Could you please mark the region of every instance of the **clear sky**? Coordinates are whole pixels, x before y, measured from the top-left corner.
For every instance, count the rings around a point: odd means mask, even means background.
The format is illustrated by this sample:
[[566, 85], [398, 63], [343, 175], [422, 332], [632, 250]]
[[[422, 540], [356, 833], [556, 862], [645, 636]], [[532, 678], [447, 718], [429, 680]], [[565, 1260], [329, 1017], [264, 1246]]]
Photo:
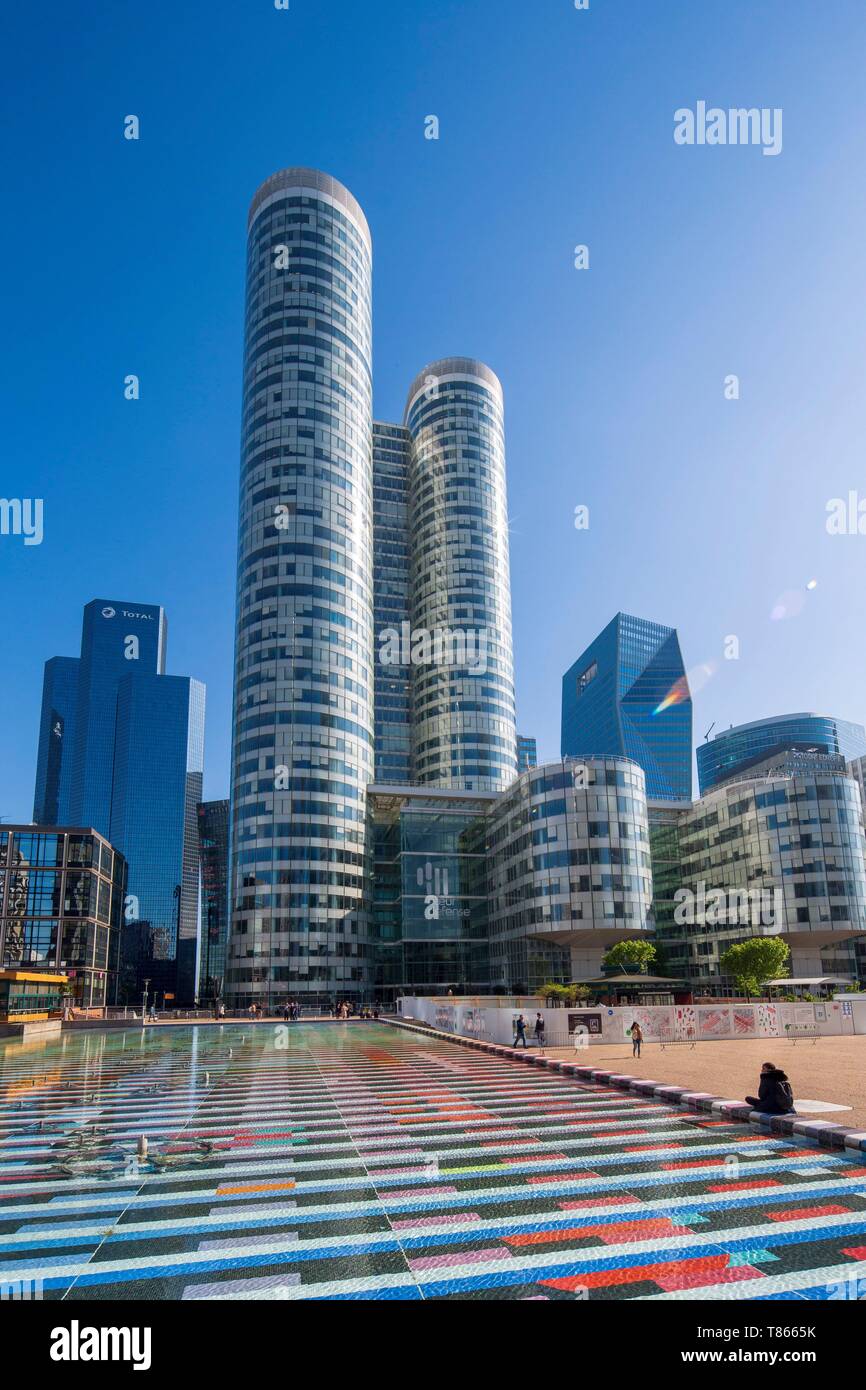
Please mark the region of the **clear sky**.
[[[292, 0], [286, 12], [266, 0], [71, 6], [15, 6], [6, 24], [5, 156], [2, 496], [45, 499], [43, 544], [0, 535], [4, 635], [0, 709], [0, 816], [30, 820], [43, 660], [78, 653], [82, 605], [95, 596], [164, 604], [169, 617], [168, 672], [199, 677], [208, 687], [205, 795], [228, 794], [246, 208], [257, 185], [278, 167], [316, 166], [344, 181], [365, 208], [374, 238], [375, 414], [399, 421], [410, 379], [430, 360], [455, 353], [481, 357], [497, 371], [505, 388], [518, 729], [537, 736], [540, 758], [559, 756], [560, 676], [618, 608], [678, 626], [687, 667], [717, 666], [695, 698], [695, 734], [779, 712], [811, 709], [866, 720], [866, 649], [862, 627], [866, 536], [828, 535], [826, 502], [865, 489], [866, 323], [863, 271], [866, 212], [865, 8], [861, 0], [591, 0], [588, 12], [565, 0]], [[769, 158], [757, 147], [676, 145], [673, 112], [703, 100], [710, 106], [783, 108], [783, 152]], [[123, 400], [127, 373], [141, 377], [140, 401]], [[123, 139], [125, 115], [140, 116], [140, 141]], [[575, 245], [590, 246], [589, 270], [574, 269]], [[724, 398], [727, 375], [740, 376], [740, 400]], [[590, 507], [589, 530], [574, 529], [574, 508]], [[424, 139], [426, 116], [439, 116], [439, 141]], [[724, 659], [726, 636], [739, 638], [739, 660]]]

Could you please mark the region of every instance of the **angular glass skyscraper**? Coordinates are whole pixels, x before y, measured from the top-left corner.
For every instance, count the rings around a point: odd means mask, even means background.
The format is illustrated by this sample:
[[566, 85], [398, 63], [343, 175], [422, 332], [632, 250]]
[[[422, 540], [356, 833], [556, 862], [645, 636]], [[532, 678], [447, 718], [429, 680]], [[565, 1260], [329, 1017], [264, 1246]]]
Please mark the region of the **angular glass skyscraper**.
[[190, 1002], [194, 996], [198, 924], [198, 859], [196, 805], [201, 798], [205, 691], [199, 681], [165, 675], [166, 621], [162, 607], [98, 598], [85, 606], [80, 658], [54, 658], [46, 663], [34, 808], [35, 823], [92, 828], [112, 842], [128, 862], [127, 903], [119, 940], [115, 941], [119, 987], [130, 999], [137, 997], [143, 975], [148, 975], [154, 988]]
[[812, 713], [799, 713], [777, 716], [751, 722], [720, 731], [714, 738], [699, 745], [696, 752], [700, 794], [741, 774], [746, 774], [754, 763], [775, 753], [790, 750], [840, 756], [849, 762], [866, 754], [866, 729], [860, 724]]
[[563, 676], [561, 756], [627, 756], [645, 770], [647, 798], [690, 801], [692, 782], [692, 703], [676, 630], [619, 612]]
[[410, 571], [410, 610], [413, 633], [439, 634], [444, 656], [444, 634], [453, 634], [464, 646], [452, 648], [451, 658], [412, 663], [412, 767], [414, 780], [472, 791], [499, 791], [515, 779], [517, 768], [502, 387], [491, 369], [475, 359], [455, 357], [432, 362], [417, 376], [409, 391], [404, 420], [412, 439], [409, 475]]
[[236, 626], [232, 785], [232, 927], [226, 991], [237, 1003], [285, 999], [289, 993], [356, 994], [368, 973], [368, 883], [365, 871], [366, 788], [373, 778], [373, 664], [371, 240], [364, 214], [351, 193], [335, 180], [314, 170], [293, 168], [274, 174], [257, 190], [249, 212]]

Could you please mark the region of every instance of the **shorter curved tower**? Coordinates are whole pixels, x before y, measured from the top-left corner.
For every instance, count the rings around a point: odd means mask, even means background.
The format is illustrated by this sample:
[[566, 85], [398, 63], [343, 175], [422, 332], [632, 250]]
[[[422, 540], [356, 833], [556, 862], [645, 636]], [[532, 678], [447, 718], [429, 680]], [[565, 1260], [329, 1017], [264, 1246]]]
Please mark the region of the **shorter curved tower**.
[[600, 974], [603, 952], [620, 940], [652, 931], [652, 881], [645, 774], [638, 764], [625, 757], [589, 757], [550, 763], [526, 770], [492, 808], [488, 824], [488, 897], [491, 983], [519, 993], [537, 991], [547, 979], [578, 979]]
[[410, 386], [404, 420], [410, 437], [409, 490], [410, 577], [409, 598], [412, 635], [411, 762], [413, 781], [475, 791], [498, 791], [511, 784], [517, 768], [502, 387], [497, 377], [483, 362], [455, 356], [427, 365]]

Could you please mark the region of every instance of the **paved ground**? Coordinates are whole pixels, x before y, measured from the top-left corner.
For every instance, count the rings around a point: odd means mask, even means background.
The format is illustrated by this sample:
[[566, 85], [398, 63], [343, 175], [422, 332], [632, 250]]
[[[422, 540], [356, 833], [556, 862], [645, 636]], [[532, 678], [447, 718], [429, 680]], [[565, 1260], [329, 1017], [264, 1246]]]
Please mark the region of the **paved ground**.
[[[731, 1099], [744, 1100], [746, 1095], [757, 1095], [758, 1077], [762, 1061], [770, 1060], [787, 1072], [796, 1098], [805, 1098], [847, 1106], [851, 1109], [813, 1116], [866, 1131], [866, 1035], [847, 1037], [827, 1037], [793, 1044], [786, 1040], [765, 1039], [698, 1042], [693, 1049], [684, 1044], [662, 1049], [658, 1043], [644, 1043], [640, 1060], [633, 1059], [631, 1043], [592, 1046], [576, 1055], [578, 1060], [605, 1068], [616, 1062], [616, 1069], [636, 1076], [691, 1087]], [[573, 1048], [550, 1048], [548, 1055], [576, 1060]]]
[[[37, 1049], [13, 1042], [0, 1047], [0, 1280], [39, 1280], [48, 1299], [170, 1298], [175, 1299], [825, 1299], [866, 1292], [866, 1162], [768, 1137], [748, 1128], [570, 1079], [386, 1025], [326, 1023], [277, 1028], [155, 1029], [71, 1035]], [[149, 1139], [147, 1159], [134, 1156], [142, 1135]], [[689, 1054], [677, 1053], [670, 1066], [684, 1066]]]

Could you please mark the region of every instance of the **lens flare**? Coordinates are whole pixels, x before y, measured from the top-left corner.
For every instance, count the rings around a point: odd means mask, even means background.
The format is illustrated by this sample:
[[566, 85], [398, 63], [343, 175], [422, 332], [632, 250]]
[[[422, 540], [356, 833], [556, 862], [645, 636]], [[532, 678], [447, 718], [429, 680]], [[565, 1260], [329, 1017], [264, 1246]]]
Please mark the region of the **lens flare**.
[[805, 590], [788, 590], [780, 595], [770, 613], [770, 620], [775, 621], [782, 621], [799, 616], [805, 606], [806, 601]]
[[670, 708], [689, 700], [691, 696], [702, 688], [718, 668], [715, 662], [706, 662], [692, 668], [684, 677], [680, 677], [672, 686], [658, 706], [654, 709], [653, 714], [657, 715]]

